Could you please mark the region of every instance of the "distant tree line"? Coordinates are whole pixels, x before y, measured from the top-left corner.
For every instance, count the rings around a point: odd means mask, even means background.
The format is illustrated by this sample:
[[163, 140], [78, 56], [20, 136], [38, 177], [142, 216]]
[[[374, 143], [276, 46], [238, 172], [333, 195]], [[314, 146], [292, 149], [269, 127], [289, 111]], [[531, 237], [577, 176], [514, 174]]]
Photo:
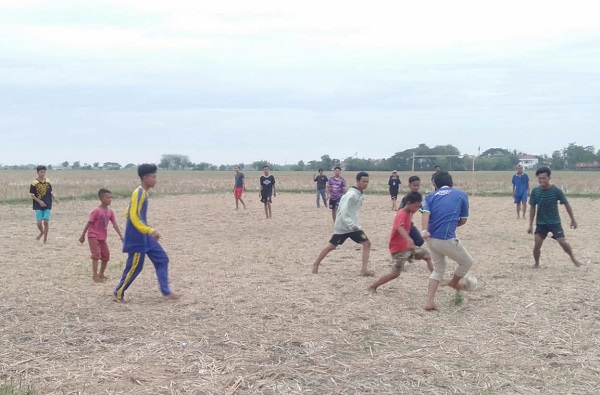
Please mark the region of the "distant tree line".
[[[193, 163], [187, 155], [177, 154], [163, 154], [158, 164], [159, 168], [167, 170], [228, 171], [236, 165], [245, 170], [261, 170], [264, 165], [268, 165], [272, 170], [315, 171], [321, 168], [327, 171], [332, 170], [336, 165], [350, 171], [412, 171], [414, 162], [414, 171], [428, 171], [438, 164], [444, 170], [455, 171], [474, 170], [490, 171], [513, 170], [524, 155], [521, 151], [502, 148], [490, 148], [476, 156], [462, 154], [458, 148], [452, 145], [438, 145], [431, 147], [421, 143], [419, 146], [398, 152], [387, 158], [376, 159], [372, 158], [360, 158], [351, 156], [344, 158], [332, 158], [327, 154], [321, 156], [319, 160], [299, 161], [295, 164], [278, 164], [265, 160], [258, 160], [248, 164], [240, 163], [215, 165], [207, 162]], [[594, 146], [585, 146], [571, 143], [566, 147], [555, 151], [550, 155], [545, 154], [537, 156], [539, 166], [547, 165], [556, 170], [577, 170], [577, 163], [600, 163], [600, 150], [596, 151]], [[117, 162], [87, 163], [65, 161], [56, 166], [48, 165], [49, 169], [108, 170], [135, 169], [137, 165], [131, 162], [123, 166]], [[35, 169], [36, 164], [6, 166], [0, 164], [0, 169]]]

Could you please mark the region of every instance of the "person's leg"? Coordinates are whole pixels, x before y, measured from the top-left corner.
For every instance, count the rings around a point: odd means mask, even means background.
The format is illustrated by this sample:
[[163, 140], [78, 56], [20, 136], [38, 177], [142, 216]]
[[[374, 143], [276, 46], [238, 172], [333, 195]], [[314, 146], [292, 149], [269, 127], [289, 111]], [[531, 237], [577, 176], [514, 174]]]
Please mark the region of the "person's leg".
[[316, 260], [313, 264], [312, 271], [313, 274], [318, 274], [318, 272], [319, 266], [321, 262], [328, 254], [330, 252], [336, 249], [336, 245], [330, 243], [321, 251]]
[[571, 260], [576, 267], [580, 267], [581, 263], [576, 259], [573, 253], [572, 248], [568, 242], [567, 242], [565, 237], [561, 237], [556, 239], [565, 252], [568, 254], [571, 259]]
[[368, 268], [369, 256], [370, 256], [371, 242], [369, 240], [359, 243], [361, 244], [363, 248], [362, 255], [362, 260], [361, 275], [364, 276], [372, 276], [374, 275], [374, 271], [373, 271]]
[[244, 201], [242, 197], [240, 196], [238, 200], [240, 201], [242, 205], [244, 210], [246, 209], [246, 206]]
[[43, 222], [43, 243], [46, 244], [47, 242], [49, 230], [49, 219], [44, 219]]
[[437, 310], [437, 306], [435, 304], [435, 295], [440, 283], [443, 279], [446, 268], [446, 260], [444, 255], [436, 250], [436, 247], [444, 240], [433, 239], [429, 239], [427, 243], [433, 263], [433, 269], [434, 269], [429, 278], [428, 289], [428, 294], [426, 303], [424, 307], [427, 310]]
[[98, 262], [100, 262], [96, 259], [92, 259], [92, 265], [93, 277], [93, 281], [97, 283], [101, 282], [101, 278], [99, 277], [98, 270]]
[[518, 203], [515, 204], [516, 208], [517, 217], [519, 220], [520, 216], [520, 203], [516, 202]]
[[378, 287], [400, 276], [401, 273], [404, 269], [404, 265], [407, 259], [411, 256], [410, 252], [399, 252], [401, 253], [392, 254], [392, 264], [393, 266], [391, 272], [383, 276], [376, 281], [367, 288], [372, 293], [376, 293]]
[[38, 241], [43, 237], [44, 231], [43, 225], [43, 221], [37, 219], [36, 224], [39, 231], [39, 233], [35, 240], [39, 240]]
[[539, 268], [540, 262], [541, 252], [541, 248], [543, 244], [545, 238], [541, 235], [536, 233], [534, 239], [534, 247], [533, 251], [534, 263], [534, 268]]
[[524, 220], [526, 218], [527, 202], [527, 192], [524, 192], [523, 196], [521, 198], [522, 204], [521, 202], [522, 208], [522, 216]]
[[238, 198], [237, 193], [234, 193], [235, 205], [235, 210], [238, 210], [239, 208], [239, 196]]
[[264, 209], [265, 215], [268, 220], [269, 217], [268, 204], [266, 201], [264, 204]]
[[455, 270], [452, 278], [447, 285], [457, 290], [461, 290], [465, 287], [458, 283], [469, 271], [473, 264], [473, 259], [471, 256], [458, 239], [445, 240], [445, 243], [440, 243], [440, 245], [437, 249], [438, 252], [443, 254], [447, 257], [457, 262], [458, 266]]
[[167, 254], [159, 243], [153, 239], [150, 240], [150, 248], [147, 254], [149, 258], [152, 262], [155, 268], [160, 290], [165, 299], [169, 299], [174, 300], [179, 298], [179, 295], [173, 294], [169, 287], [168, 269], [169, 259]]
[[108, 246], [106, 240], [99, 240], [100, 251], [101, 259], [101, 265], [98, 274], [98, 276], [103, 283], [107, 278], [105, 275], [105, 271], [109, 260], [110, 260], [110, 254]]
[[318, 188], [316, 191], [316, 202], [317, 208], [320, 208], [320, 196], [321, 192]]
[[325, 189], [321, 189], [320, 191], [322, 200], [323, 202], [324, 207], [327, 207], [327, 204], [326, 193]]
[[409, 233], [409, 235], [417, 247], [422, 247], [425, 243], [420, 232], [413, 223], [411, 223], [411, 227]]
[[377, 288], [382, 285], [400, 276], [400, 273], [396, 271], [393, 269], [392, 271], [385, 275], [380, 278], [368, 287], [368, 290], [372, 293], [377, 293]]
[[119, 302], [124, 302], [124, 293], [129, 287], [142, 270], [145, 258], [145, 253], [135, 252], [137, 253], [129, 253], [125, 268], [122, 275], [121, 279], [114, 292], [115, 300]]
[[268, 210], [268, 216], [266, 217], [271, 218], [272, 218], [272, 204], [270, 202], [267, 204]]

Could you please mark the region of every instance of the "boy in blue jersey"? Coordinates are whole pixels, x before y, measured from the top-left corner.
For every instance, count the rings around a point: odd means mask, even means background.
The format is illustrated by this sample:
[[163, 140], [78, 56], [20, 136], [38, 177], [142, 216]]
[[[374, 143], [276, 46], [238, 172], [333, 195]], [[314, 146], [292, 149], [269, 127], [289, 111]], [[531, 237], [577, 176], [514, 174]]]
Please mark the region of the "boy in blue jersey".
[[539, 186], [532, 190], [529, 202], [531, 206], [530, 213], [530, 222], [528, 230], [529, 235], [533, 233], [533, 222], [537, 214], [535, 234], [535, 243], [533, 253], [535, 263], [533, 268], [538, 268], [541, 254], [541, 247], [548, 234], [552, 232], [552, 238], [555, 239], [569, 256], [576, 268], [582, 265], [574, 256], [571, 246], [566, 240], [559, 213], [557, 202], [565, 206], [567, 212], [571, 220], [571, 228], [575, 230], [578, 226], [571, 207], [566, 197], [561, 189], [550, 183], [551, 170], [547, 167], [541, 167], [535, 172], [538, 178]]
[[525, 219], [526, 213], [527, 203], [527, 199], [529, 192], [529, 178], [527, 174], [523, 172], [523, 165], [517, 165], [517, 172], [513, 175], [512, 179], [512, 183], [513, 187], [512, 190], [514, 201], [516, 205], [517, 218], [520, 218], [520, 214], [521, 208], [523, 213], [523, 219]]
[[472, 257], [465, 249], [456, 235], [456, 229], [467, 222], [469, 211], [468, 197], [466, 193], [453, 188], [452, 176], [447, 171], [440, 171], [433, 179], [436, 190], [425, 198], [422, 208], [422, 236], [426, 241], [432, 256], [434, 269], [430, 277], [428, 288], [428, 298], [425, 306], [425, 310], [437, 310], [435, 303], [435, 294], [444, 276], [446, 268], [446, 257], [456, 261], [458, 265], [451, 280], [443, 283], [443, 285], [448, 285], [457, 290], [464, 290], [464, 285], [459, 283], [460, 279], [468, 273], [473, 263]]
[[123, 245], [123, 251], [129, 255], [121, 280], [114, 292], [115, 301], [124, 303], [124, 293], [142, 270], [146, 254], [150, 258], [155, 268], [161, 292], [166, 300], [174, 300], [180, 297], [170, 291], [168, 277], [168, 267], [169, 259], [166, 253], [158, 241], [160, 237], [158, 231], [149, 226], [146, 219], [148, 204], [148, 190], [156, 185], [157, 166], [153, 164], [140, 164], [138, 168], [138, 174], [141, 180], [141, 186], [133, 191], [130, 204], [127, 211], [127, 220]]

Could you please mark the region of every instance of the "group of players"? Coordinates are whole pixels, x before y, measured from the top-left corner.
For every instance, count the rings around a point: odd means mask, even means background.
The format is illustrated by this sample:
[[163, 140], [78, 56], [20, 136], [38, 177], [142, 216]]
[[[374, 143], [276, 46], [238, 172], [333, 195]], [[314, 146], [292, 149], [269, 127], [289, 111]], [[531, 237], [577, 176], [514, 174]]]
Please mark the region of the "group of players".
[[[469, 213], [468, 195], [454, 187], [451, 175], [437, 167], [431, 179], [436, 190], [424, 197], [419, 192], [421, 180], [416, 175], [408, 179], [410, 191], [401, 201], [391, 231], [389, 247], [392, 258], [392, 271], [371, 284], [369, 290], [375, 294], [379, 286], [399, 276], [406, 262], [415, 259], [425, 260], [430, 272], [426, 310], [436, 310], [435, 295], [439, 286], [449, 286], [459, 291], [468, 287], [463, 279], [472, 267], [473, 259], [457, 237], [456, 229], [466, 223]], [[124, 236], [120, 231], [110, 206], [113, 197], [108, 189], [101, 189], [98, 194], [100, 205], [92, 211], [79, 240], [83, 243], [87, 234], [92, 260], [93, 281], [103, 283], [106, 279], [104, 274], [110, 255], [106, 241], [108, 224], [112, 223], [115, 230], [123, 242], [123, 250], [128, 256], [124, 271], [114, 293], [115, 302], [125, 303], [124, 295], [142, 269], [147, 255], [155, 267], [161, 292], [165, 299], [175, 300], [180, 297], [170, 290], [168, 276], [168, 255], [159, 243], [160, 235], [146, 220], [148, 205], [148, 190], [155, 186], [157, 169], [155, 164], [141, 164], [137, 170], [141, 185], [133, 191], [127, 213], [127, 219]], [[349, 238], [362, 246], [362, 259], [361, 276], [373, 276], [374, 272], [368, 268], [371, 243], [359, 223], [359, 210], [364, 200], [364, 192], [369, 183], [369, 173], [363, 172], [356, 173], [356, 184], [348, 189], [340, 168], [336, 166], [333, 177], [327, 178], [321, 168], [313, 178], [316, 185], [317, 208], [321, 201], [331, 209], [334, 226], [333, 235], [312, 266], [312, 273], [317, 274], [323, 259]], [[528, 232], [535, 234], [534, 255], [534, 268], [539, 267], [542, 245], [548, 234], [552, 234], [577, 267], [582, 265], [575, 257], [562, 229], [557, 201], [564, 205], [571, 220], [571, 228], [578, 228], [572, 209], [562, 190], [550, 182], [551, 170], [545, 166], [536, 170], [539, 186], [529, 192], [529, 178], [520, 165], [512, 180], [514, 201], [517, 206], [517, 217], [525, 216], [528, 195], [531, 208]], [[47, 242], [52, 203], [57, 200], [53, 193], [50, 180], [46, 178], [46, 166], [37, 166], [37, 178], [29, 186], [39, 232], [37, 239]], [[259, 194], [267, 220], [272, 217], [272, 197], [276, 196], [275, 179], [268, 166], [263, 166]], [[236, 211], [240, 203], [246, 208], [243, 196], [246, 186], [244, 174], [235, 165], [234, 192]], [[396, 211], [396, 203], [401, 182], [397, 172], [393, 171], [388, 182], [392, 203], [392, 209]], [[450, 280], [444, 280], [447, 257], [459, 264]], [[422, 212], [421, 231], [412, 222], [413, 213]], [[535, 219], [536, 225], [535, 232], [532, 227]]]

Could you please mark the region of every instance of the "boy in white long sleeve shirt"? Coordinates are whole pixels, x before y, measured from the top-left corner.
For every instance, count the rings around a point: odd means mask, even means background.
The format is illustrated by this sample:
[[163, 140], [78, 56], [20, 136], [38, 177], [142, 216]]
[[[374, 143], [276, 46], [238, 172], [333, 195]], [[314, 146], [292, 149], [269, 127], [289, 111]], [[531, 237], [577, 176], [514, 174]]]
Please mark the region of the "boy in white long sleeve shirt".
[[367, 236], [362, 229], [358, 219], [359, 210], [364, 200], [364, 196], [363, 191], [367, 188], [369, 181], [369, 175], [365, 172], [359, 172], [356, 177], [356, 186], [349, 189], [340, 200], [334, 225], [334, 233], [328, 245], [322, 250], [313, 265], [312, 273], [317, 274], [319, 265], [324, 258], [339, 245], [343, 244], [348, 237], [363, 247], [361, 276], [373, 276], [374, 272], [368, 269], [368, 263], [371, 244]]

